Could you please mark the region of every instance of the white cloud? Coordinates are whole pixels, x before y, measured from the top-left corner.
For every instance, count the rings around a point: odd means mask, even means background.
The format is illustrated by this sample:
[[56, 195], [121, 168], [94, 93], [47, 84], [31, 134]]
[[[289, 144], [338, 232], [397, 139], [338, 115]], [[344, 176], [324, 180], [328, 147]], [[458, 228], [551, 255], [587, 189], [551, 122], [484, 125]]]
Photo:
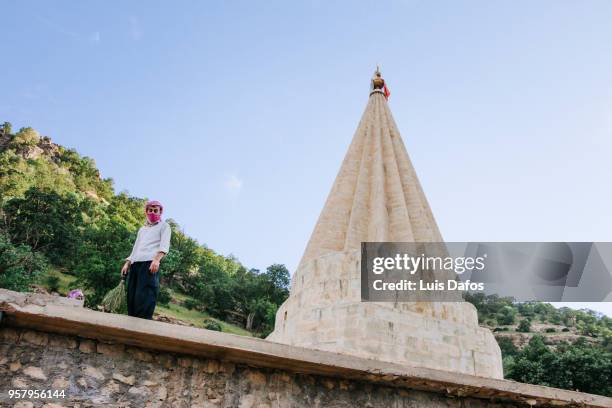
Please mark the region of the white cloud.
[[229, 175], [231, 176], [227, 177], [224, 183], [224, 187], [228, 193], [234, 196], [236, 196], [240, 193], [242, 189], [243, 183], [241, 179], [234, 175]]

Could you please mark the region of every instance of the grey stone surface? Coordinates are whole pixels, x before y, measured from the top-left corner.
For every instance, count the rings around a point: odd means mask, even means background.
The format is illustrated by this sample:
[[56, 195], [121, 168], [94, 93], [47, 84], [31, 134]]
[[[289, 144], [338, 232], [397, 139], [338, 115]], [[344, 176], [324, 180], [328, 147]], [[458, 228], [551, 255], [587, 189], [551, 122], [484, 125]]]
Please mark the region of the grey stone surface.
[[[14, 336], [2, 336], [1, 351], [6, 358], [0, 366], [0, 406], [5, 407], [78, 407], [241, 407], [245, 408], [316, 407], [350, 408], [363, 407], [457, 407], [516, 407], [528, 405], [517, 402], [495, 403], [487, 400], [457, 397], [358, 381], [352, 381], [330, 377], [295, 373], [284, 370], [264, 369], [233, 364], [211, 359], [182, 356], [183, 364], [178, 364], [177, 356], [148, 350], [140, 350], [153, 356], [150, 361], [112, 353], [84, 353], [78, 347], [59, 349], [23, 341], [13, 341]], [[6, 390], [16, 387], [12, 379], [17, 376], [21, 379], [19, 385], [27, 389], [60, 389], [65, 391], [66, 399], [40, 399], [8, 400]], [[66, 344], [87, 340], [66, 336]], [[164, 363], [169, 360], [176, 362], [170, 365]]]
[[[489, 391], [478, 397], [461, 396], [462, 392], [449, 384], [446, 392], [429, 392], [396, 384], [301, 373], [299, 365], [293, 370], [251, 367], [217, 359], [208, 359], [174, 353], [157, 353], [153, 350], [138, 349], [152, 356], [151, 360], [132, 358], [131, 354], [107, 354], [82, 352], [79, 347], [60, 349], [19, 340], [24, 329], [2, 328], [0, 333], [0, 391], [0, 407], [197, 407], [300, 408], [313, 407], [358, 408], [390, 407], [397, 408], [432, 408], [437, 407], [458, 408], [551, 406], [586, 407], [590, 406], [611, 407], [610, 399], [600, 398], [591, 404], [576, 403], [566, 400], [540, 400], [536, 398], [518, 398]], [[58, 399], [40, 399], [8, 400], [7, 390], [16, 388], [37, 390], [50, 389], [64, 390], [66, 397]], [[66, 335], [65, 344], [92, 341]], [[578, 397], [585, 394], [573, 393]]]
[[[541, 406], [612, 407], [612, 398], [558, 389], [363, 358], [337, 353], [303, 348], [247, 337], [106, 313], [64, 305], [48, 304], [27, 294], [0, 290], [0, 311], [5, 312], [0, 331], [0, 391], [16, 388], [51, 387], [72, 390], [74, 398], [87, 406], [102, 406], [116, 394], [122, 394], [116, 406], [142, 406], [138, 405], [123, 405], [135, 398], [147, 399], [145, 406], [267, 406], [273, 407], [338, 406], [458, 406]], [[201, 389], [201, 383], [218, 382], [218, 386]], [[191, 400], [200, 396], [203, 391], [207, 397], [191, 404]], [[250, 389], [261, 389], [261, 396], [251, 394]], [[431, 401], [431, 405], [422, 405], [419, 398]], [[293, 396], [293, 391], [305, 397]]]

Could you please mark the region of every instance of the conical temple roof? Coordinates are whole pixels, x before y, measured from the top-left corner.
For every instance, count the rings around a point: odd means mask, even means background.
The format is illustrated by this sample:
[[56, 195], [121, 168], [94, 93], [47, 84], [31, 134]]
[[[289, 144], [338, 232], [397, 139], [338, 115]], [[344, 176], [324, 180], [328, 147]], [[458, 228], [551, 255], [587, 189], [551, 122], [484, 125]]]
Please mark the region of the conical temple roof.
[[384, 241], [407, 242], [440, 242], [442, 238], [390, 110], [383, 88], [384, 82], [377, 70], [372, 81], [372, 88], [366, 108], [305, 251], [302, 262], [310, 260], [331, 252], [358, 250], [362, 242], [380, 242]]
[[378, 70], [374, 75], [369, 101], [306, 249], [301, 263], [292, 276], [290, 296], [277, 310], [274, 330], [267, 338], [271, 341], [353, 355], [360, 357], [502, 379], [503, 373], [500, 349], [490, 330], [479, 327], [475, 307], [465, 302], [364, 302], [361, 298], [361, 242], [441, 242], [442, 238], [390, 111], [385, 97], [389, 95]]

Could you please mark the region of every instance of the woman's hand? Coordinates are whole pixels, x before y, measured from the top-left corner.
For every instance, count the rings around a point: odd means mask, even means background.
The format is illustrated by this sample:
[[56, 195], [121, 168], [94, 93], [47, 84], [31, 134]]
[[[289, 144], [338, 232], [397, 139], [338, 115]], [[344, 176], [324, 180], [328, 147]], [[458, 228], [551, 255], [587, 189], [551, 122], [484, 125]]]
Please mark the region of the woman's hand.
[[121, 270], [121, 273], [122, 277], [125, 277], [127, 274], [129, 270], [130, 265], [130, 261], [126, 261], [123, 266]]
[[156, 259], [154, 259], [151, 263], [150, 268], [149, 268], [151, 273], [157, 273], [158, 269], [159, 271], [160, 261]]

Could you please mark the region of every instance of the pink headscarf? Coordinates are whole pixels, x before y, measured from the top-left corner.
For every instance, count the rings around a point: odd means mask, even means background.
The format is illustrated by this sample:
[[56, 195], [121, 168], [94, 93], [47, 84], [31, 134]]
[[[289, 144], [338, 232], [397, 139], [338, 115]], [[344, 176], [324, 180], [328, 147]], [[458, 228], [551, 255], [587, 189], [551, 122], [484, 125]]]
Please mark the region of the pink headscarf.
[[163, 212], [163, 206], [159, 201], [153, 200], [152, 201], [148, 201], [145, 206], [145, 209], [152, 206], [159, 206], [161, 211]]
[[161, 220], [161, 213], [163, 213], [163, 208], [162, 204], [158, 201], [148, 201], [145, 206], [145, 212], [148, 207], [156, 206], [160, 207], [160, 214], [146, 213], [147, 221], [148, 224], [155, 224]]

